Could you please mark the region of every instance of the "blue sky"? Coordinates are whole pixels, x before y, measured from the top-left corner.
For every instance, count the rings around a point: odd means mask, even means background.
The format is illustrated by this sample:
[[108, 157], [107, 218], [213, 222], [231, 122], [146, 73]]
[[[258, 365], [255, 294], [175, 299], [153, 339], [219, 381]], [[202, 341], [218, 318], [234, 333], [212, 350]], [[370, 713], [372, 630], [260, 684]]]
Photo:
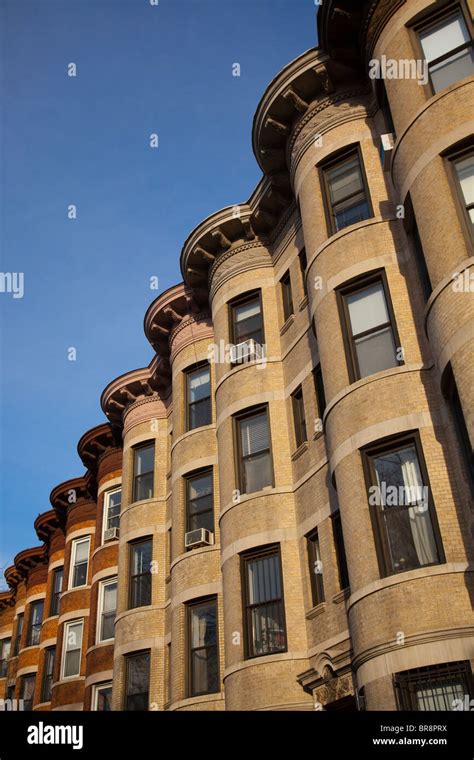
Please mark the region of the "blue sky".
[[[0, 271], [24, 273], [24, 297], [14, 299], [11, 293], [0, 293], [0, 390], [1, 394], [0, 479], [0, 569], [8, 565], [18, 550], [39, 543], [33, 528], [34, 518], [49, 507], [49, 493], [56, 484], [85, 471], [75, 451], [80, 436], [89, 428], [105, 420], [99, 405], [100, 394], [109, 381], [121, 373], [148, 364], [153, 354], [142, 330], [144, 312], [158, 293], [150, 290], [150, 277], [158, 275], [160, 291], [180, 281], [179, 255], [183, 242], [196, 224], [219, 208], [247, 199], [261, 175], [251, 149], [251, 125], [254, 112], [267, 84], [286, 63], [316, 44], [315, 0], [160, 0], [156, 7], [147, 0], [0, 0], [1, 56], [1, 95]], [[159, 149], [149, 148], [149, 134], [158, 133]], [[67, 76], [68, 63], [76, 63], [77, 77]], [[68, 220], [67, 209], [74, 203], [78, 218]], [[232, 77], [232, 63], [240, 63], [241, 77]], [[76, 362], [68, 361], [69, 347], [77, 349]]]

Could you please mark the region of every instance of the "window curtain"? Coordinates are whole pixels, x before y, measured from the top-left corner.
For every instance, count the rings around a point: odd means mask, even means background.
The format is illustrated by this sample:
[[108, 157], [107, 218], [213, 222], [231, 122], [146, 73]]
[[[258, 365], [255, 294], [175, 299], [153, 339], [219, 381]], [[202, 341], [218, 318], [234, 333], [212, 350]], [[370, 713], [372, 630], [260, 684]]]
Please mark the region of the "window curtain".
[[428, 500], [424, 498], [424, 492], [423, 483], [419, 466], [415, 453], [412, 449], [401, 451], [402, 463], [401, 467], [404, 485], [405, 485], [406, 503], [413, 505], [408, 507], [408, 511], [412, 538], [420, 565], [422, 566], [436, 562], [438, 557], [428, 504]]

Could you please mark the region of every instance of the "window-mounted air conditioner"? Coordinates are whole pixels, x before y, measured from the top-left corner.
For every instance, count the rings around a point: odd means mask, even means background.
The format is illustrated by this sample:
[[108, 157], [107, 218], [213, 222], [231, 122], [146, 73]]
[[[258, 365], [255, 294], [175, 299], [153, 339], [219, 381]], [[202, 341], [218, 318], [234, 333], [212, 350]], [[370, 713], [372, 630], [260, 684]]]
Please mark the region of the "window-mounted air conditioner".
[[230, 346], [230, 355], [231, 363], [238, 364], [254, 360], [263, 358], [264, 352], [263, 346], [258, 343], [253, 339], [252, 339]]
[[380, 150], [382, 166], [384, 172], [388, 172], [390, 170], [394, 147], [394, 143], [395, 141], [393, 133], [388, 133], [380, 136]]
[[104, 534], [104, 542], [110, 541], [113, 540], [118, 539], [120, 534], [120, 530], [117, 526], [113, 528], [105, 529]]
[[190, 531], [185, 534], [185, 548], [200, 546], [211, 545], [214, 543], [214, 535], [211, 531], [202, 528]]

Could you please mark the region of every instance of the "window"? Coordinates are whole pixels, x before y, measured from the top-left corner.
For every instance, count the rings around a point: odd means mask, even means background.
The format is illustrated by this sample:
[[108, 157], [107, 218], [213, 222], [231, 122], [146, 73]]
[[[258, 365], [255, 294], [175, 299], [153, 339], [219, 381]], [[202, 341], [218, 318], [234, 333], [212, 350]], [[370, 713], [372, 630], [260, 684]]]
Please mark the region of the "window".
[[188, 626], [188, 661], [189, 665], [188, 692], [189, 696], [195, 696], [219, 691], [218, 635], [217, 630], [217, 601], [215, 598], [197, 603], [187, 604]]
[[442, 559], [442, 550], [425, 467], [422, 457], [417, 436], [410, 434], [393, 441], [366, 449], [363, 454], [372, 519], [375, 531], [376, 543], [382, 575], [389, 575], [417, 568], [440, 563]]
[[300, 274], [301, 272], [303, 290], [305, 295], [307, 295], [306, 273], [307, 265], [307, 260], [306, 251], [304, 247], [300, 252], [298, 258], [299, 258]]
[[151, 604], [151, 594], [152, 586], [151, 581], [152, 539], [145, 539], [130, 544], [130, 599], [129, 608], [134, 608]]
[[323, 416], [326, 406], [326, 401], [323, 380], [321, 366], [319, 362], [313, 370], [313, 376], [316, 398], [317, 409], [317, 413], [322, 421]]
[[23, 628], [24, 618], [24, 614], [20, 613], [17, 617], [17, 623], [14, 643], [13, 650], [13, 657], [19, 654]]
[[205, 366], [186, 372], [187, 388], [187, 430], [191, 430], [212, 423], [212, 415], [210, 389], [210, 367], [207, 363]]
[[121, 499], [121, 488], [117, 488], [106, 492], [104, 496], [103, 534], [103, 542], [105, 535], [105, 531], [111, 530], [115, 528], [119, 529], [120, 523]]
[[64, 629], [63, 658], [63, 664], [62, 677], [64, 678], [80, 676], [82, 642], [83, 636], [83, 620], [66, 623]]
[[294, 423], [296, 446], [297, 448], [307, 441], [307, 436], [305, 418], [303, 393], [300, 385], [295, 392], [291, 395], [293, 414]]
[[292, 293], [291, 284], [290, 273], [288, 270], [280, 282], [282, 294], [283, 309], [284, 319], [285, 323], [294, 312], [293, 307]]
[[432, 291], [431, 283], [428, 271], [414, 211], [410, 195], [408, 193], [405, 203], [405, 227], [411, 246], [425, 302], [426, 303]]
[[330, 235], [350, 225], [369, 218], [373, 216], [367, 185], [359, 149], [355, 148], [347, 151], [326, 163], [322, 167], [322, 177], [325, 194], [326, 206]]
[[454, 425], [466, 466], [470, 482], [471, 489], [474, 491], [474, 453], [471, 445], [462, 407], [457, 388], [451, 364], [449, 363], [446, 368], [443, 378], [443, 391], [450, 407], [451, 413], [454, 421]]
[[116, 613], [117, 599], [117, 578], [104, 581], [100, 583], [99, 592], [99, 608], [98, 621], [97, 642], [114, 639], [114, 625]]
[[311, 582], [312, 599], [313, 607], [325, 601], [323, 578], [323, 567], [321, 558], [318, 531], [315, 530], [306, 537], [308, 554], [310, 576]]
[[35, 646], [39, 644], [40, 640], [42, 620], [43, 620], [44, 600], [40, 600], [30, 604], [27, 637], [27, 646]]
[[11, 638], [5, 638], [0, 641], [0, 678], [5, 678], [7, 674], [8, 664], [8, 660], [10, 656], [11, 642]]
[[55, 616], [59, 614], [60, 595], [61, 595], [63, 579], [63, 567], [54, 570], [52, 576], [52, 586], [51, 593], [50, 610], [49, 612], [50, 616]]
[[352, 382], [356, 380], [398, 365], [404, 363], [396, 357], [399, 343], [391, 304], [383, 273], [378, 273], [357, 282], [338, 291], [339, 304], [343, 323], [346, 351], [348, 356], [350, 377]]
[[21, 677], [20, 693], [20, 697], [23, 701], [23, 711], [32, 711], [34, 696], [36, 680], [36, 674], [30, 674]]
[[172, 686], [171, 655], [171, 642], [168, 642], [166, 647], [165, 654], [166, 657], [165, 662], [165, 674], [166, 690], [166, 699], [168, 703], [171, 702]]
[[154, 443], [149, 443], [134, 449], [134, 468], [133, 491], [133, 501], [138, 501], [151, 498], [153, 497], [154, 481], [154, 466], [155, 448]]
[[286, 651], [287, 647], [283, 598], [283, 587], [279, 547], [275, 546], [242, 556], [242, 573], [244, 589], [244, 613], [246, 644], [246, 654], [248, 658]]
[[55, 647], [49, 647], [44, 650], [44, 664], [41, 691], [41, 703], [52, 701], [51, 700], [53, 677], [56, 649]]
[[69, 588], [74, 588], [86, 585], [87, 583], [90, 541], [90, 537], [79, 539], [72, 541], [71, 560], [71, 567]]
[[267, 406], [244, 416], [236, 418], [237, 432], [237, 443], [239, 455], [239, 490], [243, 493], [249, 493], [261, 490], [267, 486], [273, 485], [273, 473], [268, 415]]
[[448, 86], [474, 73], [474, 62], [471, 35], [461, 10], [457, 9], [454, 13], [450, 13], [430, 22], [418, 31], [423, 54], [428, 66], [430, 79], [434, 94]]
[[469, 661], [460, 661], [444, 664], [440, 664], [403, 671], [394, 676], [394, 684], [399, 710], [404, 711], [447, 711], [468, 709], [464, 707], [466, 696], [470, 699], [474, 694], [472, 679], [472, 673]]
[[336, 555], [340, 588], [341, 590], [350, 587], [343, 533], [342, 527], [342, 523], [339, 510], [331, 515], [332, 521], [333, 537]]
[[92, 708], [95, 711], [111, 711], [112, 689], [112, 682], [98, 684], [93, 687]]
[[214, 533], [213, 500], [213, 486], [212, 469], [196, 475], [186, 478], [186, 486], [187, 492], [186, 507], [187, 513], [186, 530], [191, 531], [203, 528], [208, 530]]
[[126, 656], [126, 681], [125, 710], [130, 711], [147, 711], [149, 707], [149, 685], [150, 663], [150, 652], [144, 652]]
[[264, 338], [260, 292], [247, 295], [231, 304], [231, 343], [238, 344], [253, 339], [258, 345], [263, 345]]
[[457, 193], [458, 205], [462, 214], [463, 222], [472, 241], [474, 237], [474, 150], [471, 139], [463, 148], [458, 147], [458, 149], [450, 152], [447, 156], [450, 163]]

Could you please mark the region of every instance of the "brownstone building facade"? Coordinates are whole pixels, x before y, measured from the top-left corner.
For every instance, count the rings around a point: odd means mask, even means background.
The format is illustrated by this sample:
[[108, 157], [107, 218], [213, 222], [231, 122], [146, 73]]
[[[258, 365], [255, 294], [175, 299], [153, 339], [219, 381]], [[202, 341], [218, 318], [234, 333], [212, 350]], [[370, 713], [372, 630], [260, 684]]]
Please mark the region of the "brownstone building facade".
[[248, 201], [210, 215], [188, 236], [181, 253], [182, 282], [160, 295], [146, 311], [144, 329], [154, 353], [150, 366], [120, 376], [105, 388], [100, 402], [108, 421], [83, 434], [77, 448], [87, 474], [53, 488], [50, 509], [34, 523], [41, 545], [18, 553], [5, 575], [10, 590], [0, 593], [0, 694], [34, 710], [429, 710], [464, 709], [471, 699], [474, 658], [474, 516], [472, 511], [474, 419], [474, 277], [473, 272], [474, 182], [472, 2], [326, 0], [318, 13], [319, 45], [288, 64], [266, 89], [253, 120], [253, 149], [264, 175]]

